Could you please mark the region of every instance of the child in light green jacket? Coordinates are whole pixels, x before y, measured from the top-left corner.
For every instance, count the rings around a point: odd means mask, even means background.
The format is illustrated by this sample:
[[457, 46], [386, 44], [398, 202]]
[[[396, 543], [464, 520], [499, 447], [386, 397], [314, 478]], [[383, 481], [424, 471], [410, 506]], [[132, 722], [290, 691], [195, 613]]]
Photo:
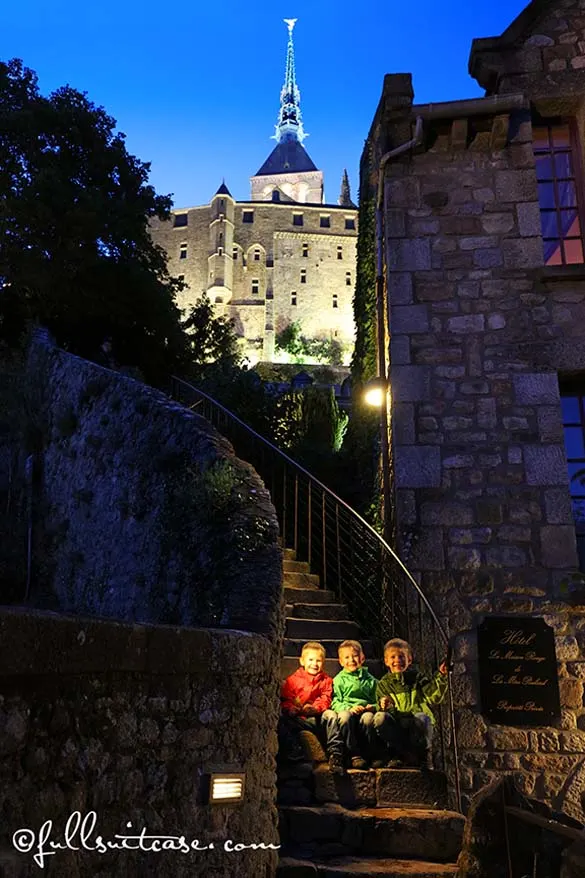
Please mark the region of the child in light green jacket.
[[432, 706], [442, 703], [448, 688], [448, 670], [444, 662], [431, 677], [411, 668], [413, 657], [411, 648], [407, 641], [396, 638], [386, 642], [384, 649], [384, 661], [389, 672], [377, 683], [376, 696], [379, 709], [374, 718], [374, 726], [377, 733], [387, 746], [391, 757], [386, 766], [397, 768], [405, 763], [411, 765], [421, 764], [427, 768], [433, 768], [431, 744], [434, 721]]
[[351, 767], [355, 769], [364, 769], [368, 767], [376, 744], [376, 736], [374, 730], [374, 714], [376, 710], [376, 686], [378, 682], [364, 666], [365, 658], [361, 644], [353, 640], [346, 640], [341, 643], [338, 649], [338, 657], [342, 670], [334, 677], [331, 709], [337, 713], [340, 731], [344, 742], [346, 754], [350, 760]]

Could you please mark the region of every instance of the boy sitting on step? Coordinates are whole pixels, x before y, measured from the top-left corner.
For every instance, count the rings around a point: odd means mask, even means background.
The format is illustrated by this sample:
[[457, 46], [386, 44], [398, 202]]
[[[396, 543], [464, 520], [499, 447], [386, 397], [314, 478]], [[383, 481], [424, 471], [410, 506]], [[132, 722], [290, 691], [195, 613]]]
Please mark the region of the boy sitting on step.
[[377, 679], [364, 667], [365, 657], [361, 644], [354, 640], [345, 640], [338, 646], [338, 658], [342, 669], [333, 679], [333, 696], [331, 708], [337, 715], [342, 738], [351, 763], [351, 768], [364, 769], [368, 768], [374, 752], [376, 743], [373, 722], [376, 709], [376, 689]]
[[308, 731], [325, 738], [330, 770], [336, 774], [343, 774], [343, 744], [336, 715], [330, 708], [332, 695], [333, 679], [323, 671], [326, 650], [320, 642], [309, 642], [304, 644], [299, 660], [300, 668], [288, 677], [283, 683], [281, 693], [281, 704], [282, 714], [279, 726], [279, 734], [284, 751], [290, 753], [300, 750], [300, 737], [303, 731]]
[[448, 671], [446, 663], [442, 663], [437, 671], [431, 677], [411, 668], [413, 657], [411, 646], [404, 640], [395, 637], [386, 643], [384, 649], [384, 662], [389, 672], [377, 683], [376, 696], [380, 712], [375, 714], [374, 725], [377, 733], [387, 746], [391, 757], [386, 767], [398, 768], [404, 765], [420, 765], [429, 769], [433, 768], [431, 747], [434, 719], [431, 707], [442, 702], [447, 692], [448, 684]]

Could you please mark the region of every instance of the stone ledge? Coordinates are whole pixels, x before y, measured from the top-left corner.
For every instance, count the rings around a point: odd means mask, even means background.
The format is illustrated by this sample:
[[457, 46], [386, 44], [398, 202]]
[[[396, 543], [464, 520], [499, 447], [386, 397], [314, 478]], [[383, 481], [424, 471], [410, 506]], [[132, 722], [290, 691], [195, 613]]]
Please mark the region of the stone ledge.
[[159, 675], [182, 674], [196, 675], [209, 674], [230, 652], [232, 661], [232, 674], [248, 675], [251, 662], [259, 675], [268, 674], [271, 660], [271, 643], [260, 635], [226, 629], [182, 628], [158, 625], [135, 625], [19, 608], [0, 608], [0, 677], [43, 675], [68, 675], [121, 671]]

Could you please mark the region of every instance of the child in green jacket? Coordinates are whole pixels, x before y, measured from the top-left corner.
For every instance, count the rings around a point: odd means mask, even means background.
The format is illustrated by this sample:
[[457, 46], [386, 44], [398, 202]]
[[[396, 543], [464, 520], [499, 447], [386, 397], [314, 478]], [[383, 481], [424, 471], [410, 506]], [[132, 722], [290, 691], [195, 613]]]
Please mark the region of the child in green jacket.
[[331, 710], [336, 712], [346, 751], [350, 758], [352, 768], [363, 769], [368, 767], [376, 742], [373, 720], [376, 709], [376, 689], [377, 679], [371, 675], [364, 666], [365, 658], [361, 644], [353, 640], [345, 640], [338, 646], [338, 657], [342, 670], [334, 677]]
[[376, 696], [379, 711], [374, 718], [374, 726], [377, 733], [387, 746], [392, 757], [388, 763], [388, 767], [400, 767], [405, 763], [410, 765], [421, 764], [427, 768], [433, 768], [431, 744], [434, 721], [432, 706], [442, 702], [447, 692], [448, 684], [448, 672], [446, 664], [442, 663], [434, 675], [429, 676], [410, 668], [413, 658], [412, 649], [407, 641], [396, 638], [386, 642], [384, 649], [384, 662], [389, 672], [377, 683]]

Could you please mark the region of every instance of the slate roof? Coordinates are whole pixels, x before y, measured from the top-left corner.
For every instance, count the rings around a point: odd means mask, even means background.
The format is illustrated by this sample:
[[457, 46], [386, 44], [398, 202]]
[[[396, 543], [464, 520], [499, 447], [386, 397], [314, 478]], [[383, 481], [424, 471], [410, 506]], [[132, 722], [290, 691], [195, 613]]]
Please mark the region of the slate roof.
[[222, 183], [215, 194], [216, 195], [227, 195], [231, 197], [232, 197], [230, 192], [225, 183], [225, 181], [222, 182]]
[[295, 139], [290, 139], [279, 142], [267, 159], [258, 171], [256, 176], [260, 176], [311, 171], [317, 171], [318, 169], [314, 164], [306, 151], [300, 142]]

